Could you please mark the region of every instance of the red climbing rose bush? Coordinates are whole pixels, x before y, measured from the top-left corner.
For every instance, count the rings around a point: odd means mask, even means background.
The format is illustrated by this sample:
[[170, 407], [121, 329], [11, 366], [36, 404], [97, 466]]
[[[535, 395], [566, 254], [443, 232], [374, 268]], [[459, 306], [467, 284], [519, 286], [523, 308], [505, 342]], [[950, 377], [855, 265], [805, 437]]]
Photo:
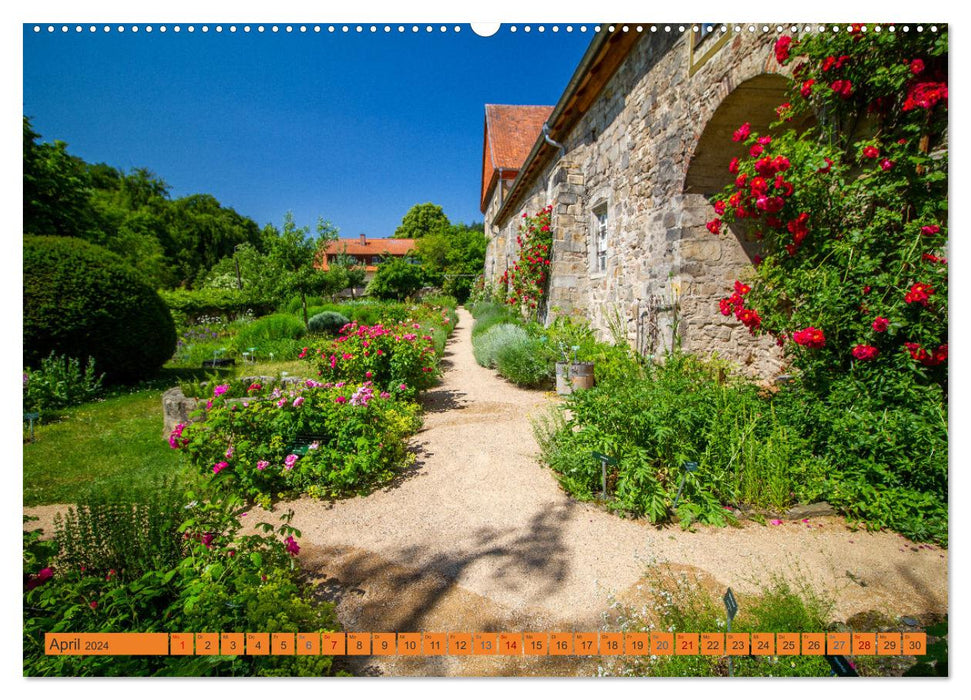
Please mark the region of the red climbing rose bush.
[[552, 252], [552, 236], [551, 219], [552, 205], [548, 205], [533, 215], [523, 215], [516, 241], [519, 248], [519, 257], [511, 269], [507, 269], [501, 279], [509, 291], [509, 295], [506, 301], [509, 305], [527, 313], [531, 310], [535, 310], [545, 297], [548, 284]]
[[719, 312], [734, 316], [754, 334], [772, 334], [810, 384], [825, 385], [848, 373], [866, 384], [907, 381], [946, 387], [948, 345], [947, 184], [947, 32], [874, 32], [872, 27], [798, 37], [782, 36], [775, 45], [775, 60], [793, 68], [794, 83], [785, 103], [778, 107], [779, 120], [768, 133], [756, 133], [746, 122], [732, 135], [740, 150], [727, 166], [734, 181], [713, 201], [715, 216], [707, 224], [709, 232], [723, 236], [729, 230], [761, 241], [753, 278], [739, 282], [720, 303]]
[[794, 380], [773, 397], [773, 408], [806, 446], [816, 473], [805, 495], [835, 504], [843, 513], [872, 527], [891, 527], [914, 538], [947, 542], [948, 464], [947, 398], [948, 360], [948, 31], [903, 32], [871, 26], [779, 38], [774, 48], [774, 60], [791, 69], [794, 80], [768, 132], [759, 133], [743, 122], [732, 135], [738, 153], [726, 166], [733, 181], [713, 201], [714, 215], [707, 225], [711, 234], [748, 237], [758, 249], [752, 274], [728, 289], [716, 312], [734, 317], [752, 333], [773, 336], [792, 364]]

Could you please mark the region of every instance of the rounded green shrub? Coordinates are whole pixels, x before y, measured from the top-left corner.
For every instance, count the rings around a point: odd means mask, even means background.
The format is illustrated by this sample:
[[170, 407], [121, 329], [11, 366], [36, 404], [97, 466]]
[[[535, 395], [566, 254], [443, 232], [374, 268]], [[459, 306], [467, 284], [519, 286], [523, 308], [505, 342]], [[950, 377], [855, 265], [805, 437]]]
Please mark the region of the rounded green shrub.
[[497, 354], [500, 348], [509, 343], [527, 341], [529, 337], [527, 331], [516, 325], [507, 323], [494, 326], [487, 331], [473, 338], [473, 354], [478, 364], [484, 367], [495, 367]]
[[499, 346], [496, 351], [495, 362], [498, 372], [504, 377], [519, 386], [530, 388], [537, 388], [549, 383], [551, 376], [551, 366], [547, 359], [544, 343], [537, 339], [529, 337], [523, 339], [514, 339]]
[[35, 368], [52, 352], [73, 357], [92, 357], [109, 381], [132, 381], [152, 375], [173, 355], [177, 340], [175, 327], [170, 311], [157, 292], [148, 285], [138, 273], [118, 256], [103, 248], [79, 239], [64, 237], [24, 236], [23, 243], [24, 365]]
[[341, 328], [351, 321], [345, 316], [335, 311], [324, 311], [311, 317], [308, 322], [308, 330], [312, 333], [322, 333], [335, 334], [339, 332]]

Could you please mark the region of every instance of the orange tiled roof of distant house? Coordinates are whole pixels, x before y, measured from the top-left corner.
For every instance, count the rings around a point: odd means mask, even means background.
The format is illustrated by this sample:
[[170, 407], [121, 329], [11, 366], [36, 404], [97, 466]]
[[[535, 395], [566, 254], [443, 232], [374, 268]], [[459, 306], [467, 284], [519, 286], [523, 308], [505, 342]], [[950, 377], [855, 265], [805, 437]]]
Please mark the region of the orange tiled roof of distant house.
[[490, 195], [500, 176], [504, 179], [513, 179], [525, 160], [542, 131], [542, 127], [552, 111], [553, 106], [507, 105], [486, 104], [485, 109], [485, 118], [481, 209], [484, 213]]
[[[319, 264], [321, 269], [329, 269], [329, 257], [344, 254], [359, 257], [365, 256], [369, 259], [373, 256], [405, 256], [415, 250], [415, 239], [371, 238], [362, 235], [356, 238], [342, 238], [335, 241], [331, 241], [322, 249], [321, 253], [324, 258]], [[372, 266], [368, 266], [368, 270], [377, 269]]]

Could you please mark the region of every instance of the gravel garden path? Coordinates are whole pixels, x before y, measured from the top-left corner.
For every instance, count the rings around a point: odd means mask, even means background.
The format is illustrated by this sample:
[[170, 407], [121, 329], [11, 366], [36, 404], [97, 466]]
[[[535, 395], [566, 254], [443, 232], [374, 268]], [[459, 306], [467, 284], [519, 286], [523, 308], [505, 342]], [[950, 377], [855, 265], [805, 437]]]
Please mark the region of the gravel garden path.
[[[306, 498], [279, 506], [296, 510], [293, 524], [301, 530], [301, 562], [317, 572], [325, 594], [337, 600], [341, 621], [351, 631], [596, 631], [613, 598], [636, 603], [648, 587], [642, 579], [651, 564], [696, 575], [714, 590], [730, 586], [741, 595], [754, 592], [774, 574], [808, 582], [835, 601], [839, 620], [870, 609], [901, 616], [948, 611], [947, 551], [915, 545], [897, 534], [854, 532], [837, 516], [790, 521], [778, 526], [747, 523], [742, 528], [702, 528], [688, 533], [675, 526], [656, 528], [641, 520], [625, 520], [596, 506], [575, 501], [560, 489], [551, 471], [541, 468], [529, 418], [547, 411], [558, 399], [550, 393], [520, 389], [474, 362], [471, 341], [472, 315], [460, 308], [459, 323], [446, 349], [443, 383], [426, 394], [424, 428], [412, 441], [418, 458], [414, 467], [392, 486], [362, 498], [326, 503]], [[540, 661], [494, 657], [374, 657], [360, 663], [358, 669], [393, 675], [587, 674], [596, 672], [596, 660], [549, 657]]]
[[[835, 618], [843, 620], [866, 611], [915, 616], [948, 612], [948, 551], [914, 544], [895, 533], [852, 531], [841, 518], [830, 516], [766, 526], [748, 522], [737, 528], [701, 528], [685, 533], [677, 525], [657, 528], [642, 520], [623, 519], [596, 506], [575, 501], [560, 489], [552, 473], [536, 462], [537, 447], [529, 419], [550, 409], [559, 399], [552, 393], [522, 390], [476, 364], [472, 354], [470, 313], [460, 308], [459, 323], [445, 351], [443, 382], [426, 394], [424, 428], [412, 440], [417, 462], [393, 484], [370, 495], [331, 503], [305, 498], [277, 505], [276, 510], [295, 509], [293, 525], [302, 531], [300, 561], [312, 573], [321, 597], [336, 601], [340, 618], [347, 631], [596, 631], [614, 599], [640, 605], [648, 594], [647, 571], [687, 572], [715, 592], [731, 585], [742, 604], [775, 574], [810, 584], [836, 602]], [[350, 657], [356, 674], [406, 675], [593, 675], [598, 667], [596, 657], [371, 657]], [[61, 506], [26, 509], [46, 521]], [[253, 524], [262, 515], [254, 509], [247, 519]]]

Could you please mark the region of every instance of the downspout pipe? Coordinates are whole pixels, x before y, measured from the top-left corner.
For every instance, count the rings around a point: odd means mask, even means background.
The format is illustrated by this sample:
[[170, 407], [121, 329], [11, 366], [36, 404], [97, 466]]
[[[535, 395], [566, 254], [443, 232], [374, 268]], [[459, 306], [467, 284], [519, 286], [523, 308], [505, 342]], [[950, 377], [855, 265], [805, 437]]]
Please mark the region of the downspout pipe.
[[550, 130], [547, 122], [544, 122], [542, 129], [542, 132], [546, 143], [550, 144], [558, 149], [561, 157], [565, 156], [565, 149], [564, 145], [552, 139], [549, 135]]

